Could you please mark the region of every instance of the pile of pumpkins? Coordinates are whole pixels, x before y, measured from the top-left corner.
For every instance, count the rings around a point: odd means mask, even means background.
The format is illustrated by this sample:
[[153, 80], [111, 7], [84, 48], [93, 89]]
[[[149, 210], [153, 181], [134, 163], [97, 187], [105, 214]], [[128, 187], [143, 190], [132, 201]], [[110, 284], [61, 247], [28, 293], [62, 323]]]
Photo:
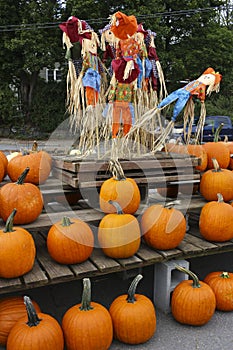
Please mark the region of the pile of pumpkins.
[[[105, 350], [109, 349], [114, 339], [126, 344], [134, 345], [145, 343], [155, 335], [157, 324], [156, 308], [148, 297], [142, 294], [136, 293], [137, 285], [143, 276], [139, 273], [131, 283], [126, 294], [122, 294], [114, 298], [109, 307], [91, 300], [91, 282], [89, 278], [83, 278], [83, 289], [81, 301], [66, 310], [61, 319], [61, 323], [50, 314], [42, 312], [38, 303], [27, 296], [12, 296], [3, 298], [0, 302], [0, 345], [6, 346], [6, 350], [33, 350], [37, 349], [50, 350], [64, 350], [64, 346], [69, 350]], [[174, 318], [178, 323], [194, 326], [202, 326], [211, 320], [216, 310], [225, 311], [233, 311], [233, 299], [228, 296], [233, 294], [233, 273], [221, 271], [210, 272], [203, 281], [199, 280], [196, 274], [187, 269], [177, 265], [179, 271], [186, 273], [190, 276], [190, 280], [184, 280], [177, 284], [171, 296], [171, 311]]]
[[156, 330], [156, 311], [154, 306], [150, 299], [144, 295], [136, 293], [136, 289], [139, 281], [144, 277], [139, 274], [134, 278], [129, 287], [127, 294], [120, 295], [113, 300], [109, 308], [101, 304], [91, 300], [91, 282], [89, 278], [83, 278], [83, 290], [81, 302], [69, 308], [63, 315], [61, 324], [51, 315], [42, 312], [38, 303], [26, 296], [22, 297], [18, 296], [8, 297], [0, 300], [0, 345], [6, 346], [6, 350], [33, 350], [37, 349], [50, 350], [63, 350], [65, 344], [67, 350], [105, 350], [109, 349], [113, 341], [113, 337], [121, 342], [129, 344], [139, 344], [148, 341], [154, 334]]

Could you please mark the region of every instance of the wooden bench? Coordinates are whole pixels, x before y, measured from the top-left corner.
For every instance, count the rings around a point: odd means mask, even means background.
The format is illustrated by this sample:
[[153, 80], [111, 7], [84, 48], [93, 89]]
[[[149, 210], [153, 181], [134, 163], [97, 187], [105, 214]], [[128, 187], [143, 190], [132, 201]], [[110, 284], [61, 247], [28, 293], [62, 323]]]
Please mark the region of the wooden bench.
[[[46, 238], [48, 230], [51, 224], [65, 215], [73, 215], [78, 217], [91, 225], [94, 231], [97, 231], [98, 224], [104, 214], [98, 210], [90, 208], [85, 200], [80, 200], [75, 207], [70, 210], [64, 211], [64, 207], [57, 203], [53, 202], [47, 207], [47, 212], [43, 212], [35, 222], [23, 226], [32, 234], [36, 244], [37, 252], [35, 263], [33, 269], [28, 273], [20, 278], [6, 279], [0, 278], [0, 294], [2, 295], [19, 291], [24, 291], [33, 288], [72, 281], [86, 277], [94, 277], [113, 273], [126, 272], [132, 271], [132, 269], [138, 269], [161, 262], [173, 259], [186, 259], [233, 251], [233, 241], [221, 243], [216, 243], [208, 242], [201, 238], [198, 228], [198, 221], [200, 209], [205, 202], [199, 195], [194, 195], [191, 201], [183, 195], [181, 202], [176, 203], [176, 207], [186, 212], [188, 204], [189, 224], [189, 229], [180, 245], [175, 249], [164, 251], [154, 250], [150, 248], [142, 241], [140, 248], [136, 254], [130, 258], [126, 259], [112, 259], [105, 256], [100, 248], [95, 248], [90, 258], [86, 261], [80, 264], [68, 265], [61, 265], [52, 260], [48, 253], [46, 245]], [[158, 202], [159, 198], [156, 194], [150, 197], [150, 204]], [[139, 212], [143, 212], [145, 206], [141, 205]], [[0, 227], [4, 227], [4, 223], [0, 221]]]

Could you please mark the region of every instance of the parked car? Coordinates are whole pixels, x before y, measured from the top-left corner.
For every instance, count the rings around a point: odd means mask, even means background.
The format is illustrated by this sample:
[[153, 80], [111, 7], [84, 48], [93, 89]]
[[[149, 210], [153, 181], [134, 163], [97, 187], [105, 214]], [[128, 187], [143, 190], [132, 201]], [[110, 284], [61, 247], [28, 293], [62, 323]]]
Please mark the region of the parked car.
[[[229, 141], [233, 141], [233, 127], [231, 119], [229, 116], [206, 116], [203, 131], [203, 135], [202, 142], [209, 142], [214, 140], [214, 136], [217, 128], [222, 124], [223, 124], [222, 128], [219, 135], [219, 139], [224, 140], [225, 137], [227, 137]], [[181, 125], [175, 125], [172, 136], [175, 138], [182, 137], [180, 138], [184, 139], [184, 133], [183, 126]], [[197, 129], [198, 117], [194, 117], [194, 122], [192, 127], [191, 138], [194, 138]]]

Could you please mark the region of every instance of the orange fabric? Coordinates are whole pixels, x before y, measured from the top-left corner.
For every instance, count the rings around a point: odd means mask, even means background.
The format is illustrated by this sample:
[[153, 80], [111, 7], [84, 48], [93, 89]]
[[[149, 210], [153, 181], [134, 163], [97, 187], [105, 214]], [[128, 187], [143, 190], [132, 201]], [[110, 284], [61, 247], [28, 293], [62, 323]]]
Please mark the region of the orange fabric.
[[206, 74], [213, 74], [215, 77], [215, 84], [217, 84], [221, 81], [222, 77], [222, 75], [217, 72], [215, 72], [213, 68], [210, 67], [206, 69], [203, 73], [203, 75]]
[[124, 101], [115, 101], [113, 105], [113, 115], [112, 134], [112, 138], [116, 138], [117, 135], [119, 131], [120, 126], [120, 122], [122, 119], [123, 125], [123, 135], [126, 135], [129, 131], [132, 125], [132, 117], [130, 109], [129, 103]]
[[116, 19], [116, 23], [113, 24], [110, 29], [116, 37], [122, 40], [124, 40], [131, 36], [137, 32], [137, 22], [136, 17], [132, 15], [130, 16], [128, 16], [119, 11], [114, 15], [113, 15]]
[[86, 101], [87, 105], [91, 105], [95, 106], [97, 102], [98, 98], [98, 92], [94, 89], [92, 87], [88, 87], [88, 86], [84, 89], [86, 89]]

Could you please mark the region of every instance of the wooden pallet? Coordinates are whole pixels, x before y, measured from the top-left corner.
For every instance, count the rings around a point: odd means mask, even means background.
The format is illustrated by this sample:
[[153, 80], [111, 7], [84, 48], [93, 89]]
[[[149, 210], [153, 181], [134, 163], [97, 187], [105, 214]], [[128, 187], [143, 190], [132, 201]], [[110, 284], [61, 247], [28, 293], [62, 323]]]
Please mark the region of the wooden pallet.
[[47, 230], [41, 229], [33, 231], [32, 234], [36, 244], [37, 252], [35, 263], [33, 268], [30, 272], [19, 278], [7, 279], [0, 278], [0, 295], [27, 290], [33, 288], [72, 281], [88, 277], [94, 277], [114, 273], [120, 273], [134, 269], [138, 269], [164, 261], [175, 259], [186, 259], [233, 251], [233, 241], [218, 243], [208, 242], [201, 238], [197, 225], [193, 225], [181, 243], [177, 248], [165, 251], [154, 250], [150, 248], [143, 242], [135, 255], [127, 259], [113, 259], [109, 258], [103, 254], [100, 248], [95, 248], [90, 258], [83, 263], [70, 265], [62, 265], [55, 262], [48, 253], [46, 243]]
[[[200, 178], [200, 173], [194, 169], [195, 167], [200, 164], [200, 159], [193, 156], [172, 153], [159, 152], [152, 156], [146, 156], [142, 158], [134, 158], [129, 160], [125, 159], [120, 159], [120, 162], [126, 177], [132, 177], [141, 186], [146, 185], [158, 187], [163, 187], [167, 184], [174, 184], [182, 182], [199, 182]], [[109, 165], [107, 160], [81, 159], [76, 156], [53, 156], [53, 176], [74, 188], [86, 189], [84, 188], [100, 188], [103, 182], [111, 176], [110, 172], [108, 170]]]

